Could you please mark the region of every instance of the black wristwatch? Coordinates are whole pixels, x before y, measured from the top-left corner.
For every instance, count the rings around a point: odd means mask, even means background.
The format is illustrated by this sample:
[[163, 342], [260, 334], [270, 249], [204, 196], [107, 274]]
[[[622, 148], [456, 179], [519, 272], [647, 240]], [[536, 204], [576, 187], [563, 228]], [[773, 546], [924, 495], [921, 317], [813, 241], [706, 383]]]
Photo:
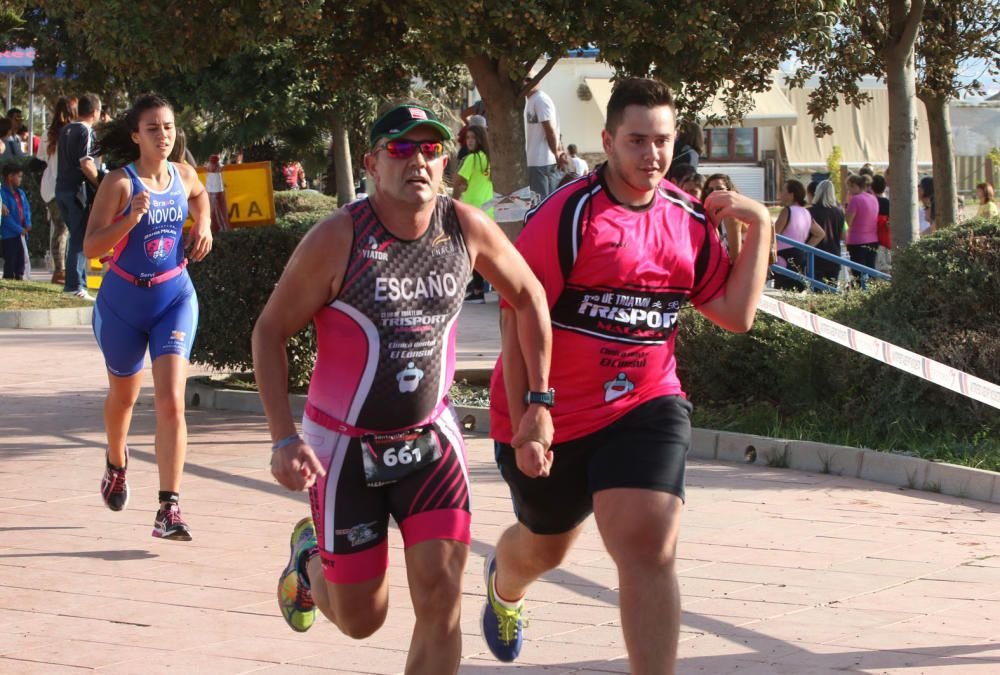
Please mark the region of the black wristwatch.
[[548, 391], [541, 392], [537, 391], [530, 391], [525, 394], [524, 400], [525, 404], [541, 404], [551, 409], [555, 403], [555, 390], [550, 388]]

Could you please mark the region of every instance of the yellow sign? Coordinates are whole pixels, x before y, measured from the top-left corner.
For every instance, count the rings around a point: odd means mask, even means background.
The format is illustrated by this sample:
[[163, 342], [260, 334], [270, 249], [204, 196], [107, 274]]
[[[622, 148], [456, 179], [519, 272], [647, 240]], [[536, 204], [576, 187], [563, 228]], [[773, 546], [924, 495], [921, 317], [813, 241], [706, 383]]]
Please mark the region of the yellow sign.
[[100, 288], [103, 279], [104, 265], [99, 261], [101, 260], [94, 258], [96, 259], [88, 259], [87, 284], [88, 289], [92, 290], [96, 290]]
[[[270, 162], [254, 162], [241, 164], [225, 165], [222, 169], [222, 174], [230, 227], [246, 227], [272, 225], [276, 222], [271, 169]], [[198, 175], [203, 184], [206, 183], [206, 167], [197, 167]]]

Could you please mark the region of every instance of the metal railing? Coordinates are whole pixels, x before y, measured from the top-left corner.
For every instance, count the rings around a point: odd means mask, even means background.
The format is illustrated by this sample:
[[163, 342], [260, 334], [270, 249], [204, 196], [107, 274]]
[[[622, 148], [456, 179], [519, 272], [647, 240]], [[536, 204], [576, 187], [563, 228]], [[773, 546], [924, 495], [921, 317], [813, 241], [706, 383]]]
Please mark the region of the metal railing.
[[848, 259], [808, 245], [779, 234], [775, 236], [777, 241], [804, 252], [806, 257], [806, 269], [804, 274], [791, 269], [774, 264], [769, 267], [772, 273], [790, 278], [816, 290], [838, 293], [838, 288], [815, 278], [815, 259], [818, 258], [835, 263], [858, 273], [859, 283], [862, 289], [867, 289], [867, 281], [869, 277], [886, 280], [892, 280], [890, 275], [875, 269], [859, 264]]

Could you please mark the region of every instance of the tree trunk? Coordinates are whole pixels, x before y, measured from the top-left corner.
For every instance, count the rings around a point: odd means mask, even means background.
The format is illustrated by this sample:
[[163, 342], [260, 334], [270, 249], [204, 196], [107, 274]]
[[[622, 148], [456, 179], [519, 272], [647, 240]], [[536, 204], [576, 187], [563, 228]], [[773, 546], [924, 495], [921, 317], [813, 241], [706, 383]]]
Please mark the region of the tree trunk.
[[916, 112], [914, 103], [916, 95], [914, 52], [917, 28], [923, 12], [923, 1], [916, 0], [911, 8], [910, 0], [889, 0], [890, 31], [883, 49], [888, 93], [890, 185], [890, 221], [893, 249], [906, 247], [919, 237], [916, 190], [917, 179], [916, 146]]
[[501, 73], [499, 62], [483, 55], [475, 55], [465, 61], [485, 105], [488, 124], [487, 132], [490, 146], [491, 172], [495, 191], [502, 194], [508, 194], [528, 185], [526, 163], [523, 117], [524, 97], [520, 95], [521, 82], [511, 82], [507, 73]]
[[331, 149], [335, 166], [336, 182], [338, 204], [342, 206], [355, 199], [354, 182], [350, 151], [350, 147], [347, 130], [341, 119], [337, 117], [332, 120], [331, 129], [332, 136]]
[[932, 154], [935, 203], [935, 226], [939, 229], [954, 224], [957, 220], [957, 192], [952, 137], [947, 100], [944, 96], [926, 95], [921, 97], [927, 111]]

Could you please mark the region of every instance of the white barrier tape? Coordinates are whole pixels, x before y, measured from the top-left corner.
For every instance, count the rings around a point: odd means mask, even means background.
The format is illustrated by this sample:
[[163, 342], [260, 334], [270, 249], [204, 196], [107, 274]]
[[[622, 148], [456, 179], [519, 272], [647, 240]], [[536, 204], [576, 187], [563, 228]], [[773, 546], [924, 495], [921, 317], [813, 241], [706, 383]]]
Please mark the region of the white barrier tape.
[[758, 304], [758, 309], [864, 355], [993, 407], [1000, 409], [1000, 386], [968, 374], [946, 365], [812, 313], [763, 294]]

